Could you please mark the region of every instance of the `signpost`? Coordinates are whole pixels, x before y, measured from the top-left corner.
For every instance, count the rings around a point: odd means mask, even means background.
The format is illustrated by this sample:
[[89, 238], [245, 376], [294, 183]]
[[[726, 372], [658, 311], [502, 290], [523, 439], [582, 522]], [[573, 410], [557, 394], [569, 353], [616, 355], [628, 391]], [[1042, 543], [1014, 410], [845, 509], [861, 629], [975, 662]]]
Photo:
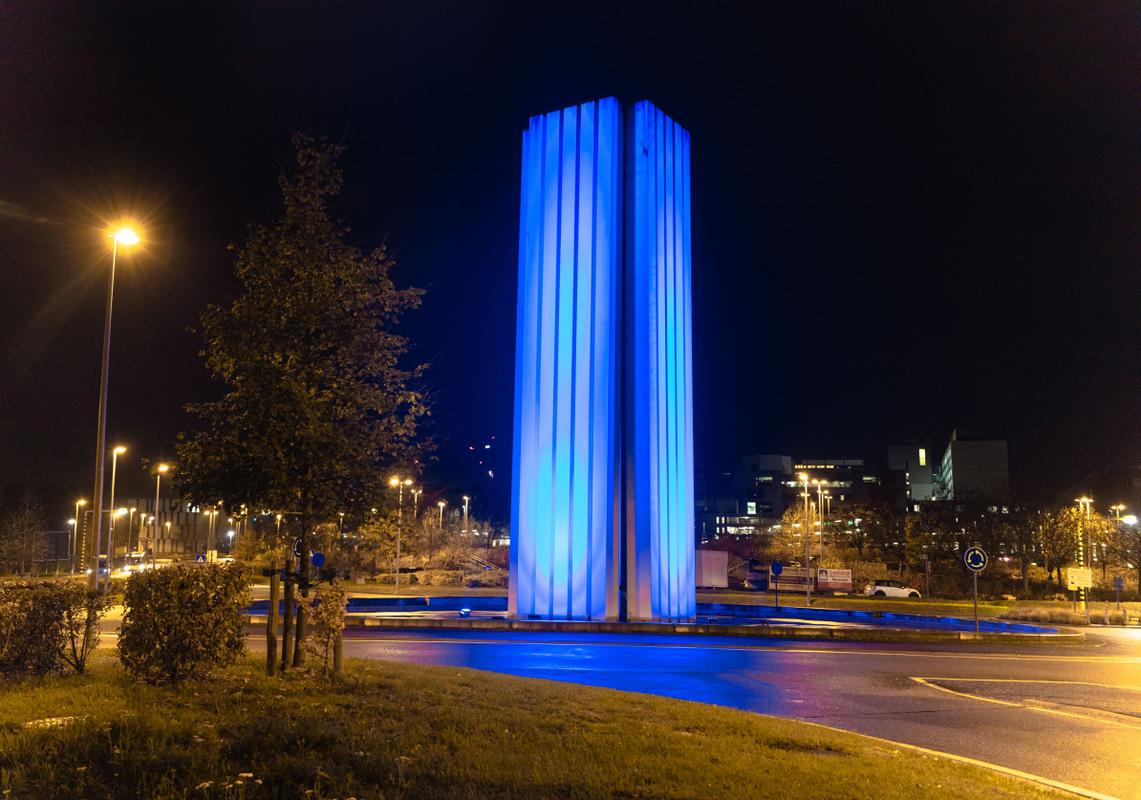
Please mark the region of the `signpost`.
[[[779, 577], [783, 570], [783, 564], [779, 561], [772, 561], [770, 568], [770, 578], [775, 577]], [[779, 581], [770, 581], [773, 585], [775, 593], [775, 608], [779, 608]]]
[[1066, 568], [1067, 589], [1074, 593], [1074, 610], [1077, 611], [1078, 600], [1080, 596], [1088, 618], [1089, 614], [1088, 603], [1085, 603], [1085, 594], [1083, 590], [1087, 590], [1093, 586], [1093, 576], [1091, 567], [1079, 566]]
[[1119, 611], [1121, 607], [1120, 600], [1120, 595], [1124, 587], [1124, 578], [1121, 576], [1114, 576], [1113, 583], [1116, 594], [1116, 607]]
[[973, 546], [964, 551], [963, 560], [965, 565], [972, 573], [975, 634], [979, 634], [980, 629], [978, 611], [977, 578], [979, 574], [987, 565], [989, 559], [985, 551], [981, 547]]

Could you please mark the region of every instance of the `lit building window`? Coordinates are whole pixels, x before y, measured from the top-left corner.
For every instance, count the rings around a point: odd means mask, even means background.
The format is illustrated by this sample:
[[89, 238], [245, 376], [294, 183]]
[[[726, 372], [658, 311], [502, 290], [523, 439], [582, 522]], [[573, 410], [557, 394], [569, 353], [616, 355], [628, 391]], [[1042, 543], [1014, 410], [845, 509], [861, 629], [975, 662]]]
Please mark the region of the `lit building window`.
[[918, 450], [919, 466], [927, 466], [927, 461], [926, 452], [925, 448], [919, 448]]

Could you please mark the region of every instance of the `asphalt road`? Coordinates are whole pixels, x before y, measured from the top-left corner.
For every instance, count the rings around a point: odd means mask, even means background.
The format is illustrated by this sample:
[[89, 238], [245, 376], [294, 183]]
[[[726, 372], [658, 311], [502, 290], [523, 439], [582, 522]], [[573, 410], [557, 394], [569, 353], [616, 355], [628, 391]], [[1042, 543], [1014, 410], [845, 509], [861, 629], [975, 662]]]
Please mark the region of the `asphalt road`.
[[643, 692], [816, 722], [989, 762], [1120, 798], [1141, 798], [1141, 629], [1090, 634], [1086, 644], [1053, 646], [927, 645], [801, 642], [613, 634], [535, 634], [473, 631], [355, 632], [345, 643], [345, 656], [455, 666]]

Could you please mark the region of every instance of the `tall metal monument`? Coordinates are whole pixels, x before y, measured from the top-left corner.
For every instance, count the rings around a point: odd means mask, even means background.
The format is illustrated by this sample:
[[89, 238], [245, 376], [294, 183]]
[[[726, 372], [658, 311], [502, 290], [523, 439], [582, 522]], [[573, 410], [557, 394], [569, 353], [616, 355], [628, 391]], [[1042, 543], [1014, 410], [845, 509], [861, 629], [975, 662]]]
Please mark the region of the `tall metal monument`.
[[689, 620], [695, 614], [691, 331], [690, 134], [646, 100], [625, 109], [612, 97], [533, 117], [523, 135], [516, 354], [509, 613], [520, 618], [664, 620]]

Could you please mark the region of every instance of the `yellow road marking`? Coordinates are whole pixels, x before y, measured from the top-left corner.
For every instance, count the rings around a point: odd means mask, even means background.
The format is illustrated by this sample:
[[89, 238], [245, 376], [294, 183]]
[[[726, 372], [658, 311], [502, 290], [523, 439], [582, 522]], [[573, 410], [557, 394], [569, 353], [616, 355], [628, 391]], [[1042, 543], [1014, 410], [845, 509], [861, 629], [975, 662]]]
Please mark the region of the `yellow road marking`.
[[[1041, 705], [1031, 700], [1009, 701], [986, 697], [976, 694], [944, 687], [932, 682], [938, 680], [974, 680], [976, 679], [923, 678], [909, 675], [911, 680], [924, 686], [961, 698], [1054, 715], [1131, 730], [1141, 730], [1141, 719], [1136, 723], [1114, 719], [1107, 716], [1113, 712], [1105, 712], [1106, 715], [1085, 713], [1072, 710], [1064, 710], [1054, 705]], [[1133, 688], [1131, 687], [1119, 687], [1103, 684], [1088, 684], [1116, 688]], [[1070, 683], [1066, 681], [1049, 681], [1059, 683]], [[1044, 681], [1023, 681], [1027, 682], [1046, 682]], [[1072, 682], [1080, 686], [1082, 682]]]

